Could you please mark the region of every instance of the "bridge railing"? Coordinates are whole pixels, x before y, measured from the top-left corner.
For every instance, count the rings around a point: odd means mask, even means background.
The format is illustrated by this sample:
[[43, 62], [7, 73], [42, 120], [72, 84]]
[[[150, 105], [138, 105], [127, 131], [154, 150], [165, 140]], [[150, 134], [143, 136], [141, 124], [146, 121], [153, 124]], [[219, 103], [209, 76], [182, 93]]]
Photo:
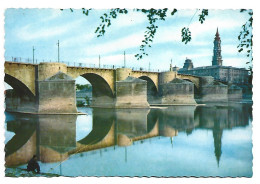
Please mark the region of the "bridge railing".
[[[60, 61], [60, 63], [63, 63], [67, 65], [67, 66], [74, 67], [81, 67], [92, 68], [109, 69], [125, 68], [126, 67], [119, 65], [107, 65], [87, 63], [77, 62], [64, 61]], [[59, 62], [57, 61], [52, 60], [36, 59], [29, 58], [15, 57], [5, 57], [5, 60], [10, 62], [25, 63], [34, 64], [38, 64], [44, 62]], [[160, 70], [143, 68], [144, 67], [129, 67], [127, 66], [126, 68], [130, 68], [133, 70], [131, 71], [146, 72], [160, 72]]]
[[16, 57], [10, 57], [6, 56], [8, 57], [5, 56], [5, 61], [16, 62], [26, 63], [35, 64], [33, 63], [37, 64], [37, 62], [40, 62], [38, 61], [37, 60], [37, 59], [33, 61], [34, 60], [30, 58]]
[[22, 63], [37, 64], [44, 62], [58, 62], [53, 60], [35, 59], [30, 58], [18, 57], [11, 57], [7, 56], [7, 58], [5, 55], [5, 61], [13, 62]]

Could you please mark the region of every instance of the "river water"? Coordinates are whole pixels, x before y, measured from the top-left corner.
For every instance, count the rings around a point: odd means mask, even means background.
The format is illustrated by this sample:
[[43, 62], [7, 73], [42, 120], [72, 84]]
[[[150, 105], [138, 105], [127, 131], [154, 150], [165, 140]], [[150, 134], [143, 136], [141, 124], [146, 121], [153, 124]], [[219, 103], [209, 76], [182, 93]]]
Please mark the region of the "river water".
[[204, 106], [174, 106], [166, 108], [138, 109], [108, 109], [78, 108], [79, 111], [87, 113], [89, 115], [34, 115], [10, 113], [6, 112], [5, 131], [5, 152], [6, 167], [25, 168], [28, 161], [35, 153], [38, 157], [42, 173], [51, 173], [66, 176], [153, 176], [164, 177], [189, 176], [252, 177], [252, 105], [246, 104], [213, 104]]

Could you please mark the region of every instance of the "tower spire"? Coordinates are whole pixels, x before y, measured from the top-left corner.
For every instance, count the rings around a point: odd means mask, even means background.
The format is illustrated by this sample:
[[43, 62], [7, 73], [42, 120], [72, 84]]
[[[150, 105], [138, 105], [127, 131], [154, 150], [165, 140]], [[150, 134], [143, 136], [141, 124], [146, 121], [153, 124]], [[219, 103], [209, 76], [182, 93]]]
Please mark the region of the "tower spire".
[[222, 66], [222, 62], [221, 49], [221, 41], [218, 29], [218, 28], [217, 26], [217, 30], [215, 35], [214, 44], [213, 52], [212, 65]]
[[220, 40], [220, 36], [218, 30], [218, 26], [217, 29], [215, 36], [215, 40], [218, 39], [216, 40]]

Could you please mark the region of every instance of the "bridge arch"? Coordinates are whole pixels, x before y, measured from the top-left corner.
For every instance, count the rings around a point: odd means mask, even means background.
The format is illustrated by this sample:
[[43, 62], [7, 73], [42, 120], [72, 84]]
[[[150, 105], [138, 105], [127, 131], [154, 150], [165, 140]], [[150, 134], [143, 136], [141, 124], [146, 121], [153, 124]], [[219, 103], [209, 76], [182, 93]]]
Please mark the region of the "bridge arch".
[[[36, 68], [37, 68], [36, 65], [32, 64], [27, 64], [12, 62], [7, 62], [6, 60], [4, 67], [5, 67], [4, 70], [6, 76], [5, 80], [7, 80], [11, 78], [8, 76], [14, 77], [11, 79], [16, 79], [18, 80], [28, 88], [33, 94], [33, 95], [37, 94], [35, 92], [35, 86]], [[13, 87], [11, 83], [13, 82], [11, 81], [6, 81], [7, 83]]]
[[84, 78], [90, 82], [92, 86], [92, 102], [91, 106], [95, 107], [98, 106], [112, 106], [115, 98], [114, 94], [110, 86], [105, 79], [101, 76], [95, 73], [86, 73], [79, 75]]
[[33, 139], [35, 135], [34, 136], [36, 129], [33, 125], [31, 129], [29, 129], [23, 125], [24, 126], [18, 127], [20, 128], [18, 133], [16, 132], [12, 139], [7, 142], [5, 146], [5, 157], [7, 157], [27, 146], [28, 146], [27, 144], [31, 138], [32, 139]]
[[12, 87], [17, 93], [17, 94], [29, 96], [27, 97], [35, 97], [34, 93], [31, 90], [28, 86], [18, 79], [8, 74], [5, 74], [4, 81]]
[[[7, 112], [6, 114], [7, 120], [6, 126], [7, 130], [6, 131], [15, 133], [13, 137], [6, 143], [5, 148], [5, 156], [7, 165], [11, 166], [18, 162], [27, 163], [25, 162], [29, 160], [24, 161], [28, 155], [27, 155], [22, 159], [15, 160], [11, 158], [14, 156], [15, 157], [18, 155], [22, 155], [23, 158], [24, 154], [24, 153], [31, 154], [29, 153], [33, 154], [34, 146], [36, 145], [32, 145], [33, 139], [34, 141], [36, 137], [36, 133], [37, 123], [34, 121], [37, 121], [37, 117], [33, 115], [29, 119], [27, 114], [15, 114], [14, 116], [15, 120], [9, 117], [12, 115]], [[33, 155], [29, 156], [30, 157]]]
[[178, 74], [177, 77], [178, 78], [186, 80], [191, 82], [194, 83], [194, 84], [197, 88], [198, 90], [200, 86], [200, 78], [195, 76], [182, 74]]
[[139, 78], [143, 80], [147, 81], [147, 100], [151, 105], [151, 103], [155, 103], [155, 102], [158, 97], [158, 89], [155, 84], [153, 80], [150, 77], [146, 76], [140, 76]]
[[35, 112], [36, 108], [37, 110], [36, 103], [36, 97], [34, 94], [27, 85], [26, 86], [23, 82], [16, 78], [8, 74], [5, 74], [4, 81], [8, 84], [14, 89], [12, 90], [7, 90], [5, 94], [5, 100], [6, 110], [22, 112], [27, 112], [27, 111], [31, 112]]
[[150, 111], [147, 116], [147, 128], [149, 133], [153, 131], [154, 130], [158, 131], [156, 132], [160, 131], [158, 129], [157, 122], [158, 124], [158, 117], [159, 119], [158, 115], [159, 113], [158, 109], [150, 109]]
[[189, 79], [182, 79], [185, 80], [194, 84], [194, 94], [197, 95], [199, 94], [199, 88], [198, 88], [196, 84], [195, 86], [195, 83]]
[[[144, 80], [147, 79], [151, 80], [153, 82], [157, 89], [158, 91], [158, 73], [154, 72], [137, 71], [132, 71], [131, 76], [137, 78], [138, 78], [142, 77]], [[146, 78], [143, 77], [148, 77]]]
[[93, 128], [91, 132], [85, 137], [77, 142], [81, 144], [82, 145], [93, 145], [98, 143], [102, 141], [109, 133], [110, 132], [113, 125], [113, 122], [109, 121], [109, 122], [104, 121], [99, 122], [95, 121], [94, 123], [93, 121]]

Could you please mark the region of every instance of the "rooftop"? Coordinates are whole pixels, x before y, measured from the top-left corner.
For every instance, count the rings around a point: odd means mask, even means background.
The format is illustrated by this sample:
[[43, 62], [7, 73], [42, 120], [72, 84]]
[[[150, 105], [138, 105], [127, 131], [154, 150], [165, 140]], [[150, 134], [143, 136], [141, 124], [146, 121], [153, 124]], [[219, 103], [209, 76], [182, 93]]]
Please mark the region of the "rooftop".
[[[218, 68], [233, 69], [244, 70], [248, 70], [244, 68], [238, 68], [230, 66], [219, 66], [215, 65], [213, 66], [208, 66], [198, 67], [190, 69], [188, 70], [194, 70], [207, 69]], [[188, 69], [182, 68], [178, 71], [185, 71]]]

